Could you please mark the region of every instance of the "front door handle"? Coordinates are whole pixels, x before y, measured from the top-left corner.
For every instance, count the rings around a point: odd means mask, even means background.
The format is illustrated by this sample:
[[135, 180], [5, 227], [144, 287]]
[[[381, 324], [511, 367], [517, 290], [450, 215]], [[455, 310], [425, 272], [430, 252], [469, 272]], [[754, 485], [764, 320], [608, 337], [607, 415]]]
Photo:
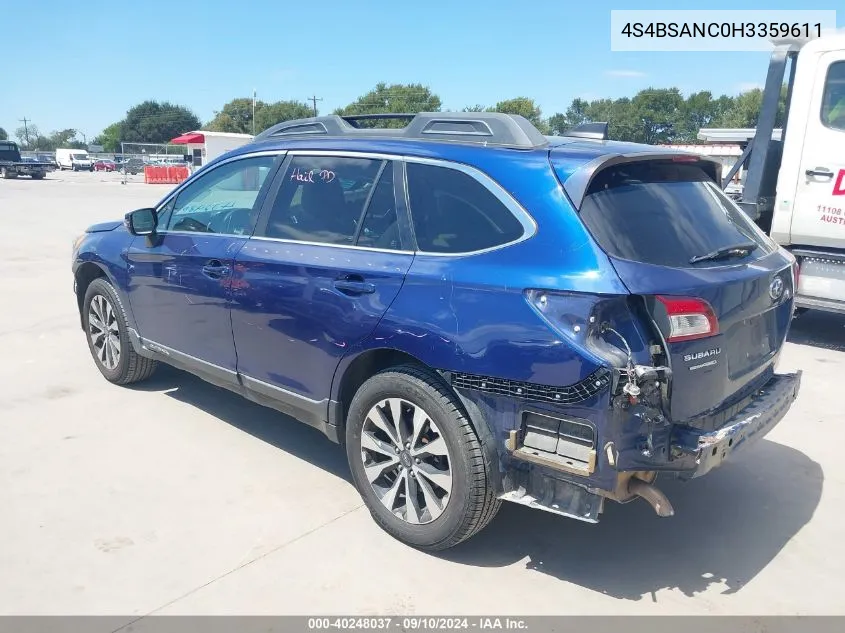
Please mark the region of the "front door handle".
[[212, 259], [207, 262], [202, 268], [203, 274], [213, 279], [218, 279], [229, 274], [230, 270], [229, 266], [223, 264], [220, 260]]
[[349, 275], [345, 277], [335, 280], [334, 287], [345, 294], [353, 295], [370, 294], [375, 293], [375, 285], [364, 280], [364, 278], [358, 275]]
[[814, 169], [809, 169], [805, 171], [805, 175], [809, 178], [817, 178], [821, 179], [828, 180], [833, 178], [833, 172], [823, 167], [817, 167]]

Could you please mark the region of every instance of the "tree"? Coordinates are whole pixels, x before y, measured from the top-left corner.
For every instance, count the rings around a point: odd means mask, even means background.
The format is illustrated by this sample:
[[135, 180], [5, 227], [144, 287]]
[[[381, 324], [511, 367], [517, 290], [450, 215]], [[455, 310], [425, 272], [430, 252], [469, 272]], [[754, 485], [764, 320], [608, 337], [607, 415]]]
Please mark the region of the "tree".
[[520, 115], [526, 118], [542, 132], [548, 132], [548, 127], [542, 117], [541, 109], [536, 104], [533, 99], [525, 97], [518, 97], [498, 102], [495, 106], [488, 108], [489, 112], [499, 112]]
[[121, 122], [120, 141], [141, 143], [145, 142], [162, 143], [191, 130], [195, 130], [201, 128], [201, 123], [194, 113], [185, 107], [165, 102], [160, 102], [149, 100], [128, 109], [125, 119]]
[[[389, 113], [404, 113], [433, 112], [440, 111], [442, 106], [440, 98], [427, 87], [421, 84], [394, 84], [388, 85], [382, 81], [371, 90], [343, 108], [336, 109], [335, 113], [342, 115]], [[378, 123], [378, 127], [402, 127], [406, 126], [406, 121], [384, 121]]]
[[314, 113], [312, 107], [303, 102], [292, 100], [288, 101], [280, 101], [269, 104], [256, 111], [256, 134], [278, 123], [285, 121], [311, 117]]
[[[249, 98], [236, 98], [224, 105], [221, 111], [215, 112], [215, 116], [205, 127], [210, 131], [253, 134], [252, 122], [253, 110], [253, 100]], [[267, 105], [262, 101], [255, 101], [256, 119], [258, 111]]]
[[[640, 142], [651, 144], [670, 143], [675, 141], [676, 128], [680, 120], [680, 110], [684, 103], [684, 99], [679, 90], [674, 88], [657, 89], [650, 87], [637, 93], [630, 103], [634, 113], [634, 119], [642, 126]], [[637, 134], [636, 129], [632, 133]]]
[[121, 128], [122, 122], [116, 122], [106, 127], [101, 134], [94, 138], [93, 143], [97, 145], [102, 145], [105, 151], [110, 152], [119, 152], [121, 148], [120, 142], [121, 140]]
[[580, 98], [575, 98], [565, 113], [558, 113], [550, 117], [547, 122], [550, 129], [550, 133], [558, 135], [571, 128], [589, 121], [589, 117], [587, 111], [589, 107], [589, 103], [585, 100]]
[[15, 129], [14, 134], [17, 138], [22, 149], [29, 149], [35, 145], [35, 141], [40, 135], [37, 125], [31, 124], [25, 126], [21, 126]]
[[[215, 113], [215, 117], [207, 124], [206, 128], [212, 131], [253, 134], [253, 103], [251, 98], [236, 98], [224, 105], [222, 110]], [[258, 100], [255, 104], [255, 130], [256, 134], [279, 122], [313, 116], [313, 109], [304, 102], [291, 100], [268, 103]]]
[[475, 105], [467, 106], [462, 109], [462, 112], [482, 112], [488, 109], [485, 106], [478, 104]]
[[49, 143], [53, 149], [63, 147], [73, 147], [73, 143], [80, 143], [84, 149], [84, 144], [76, 140], [77, 134], [77, 130], [70, 128], [62, 130], [54, 131], [48, 138]]
[[4, 128], [0, 127], [0, 140], [7, 140], [8, 138], [8, 134]]

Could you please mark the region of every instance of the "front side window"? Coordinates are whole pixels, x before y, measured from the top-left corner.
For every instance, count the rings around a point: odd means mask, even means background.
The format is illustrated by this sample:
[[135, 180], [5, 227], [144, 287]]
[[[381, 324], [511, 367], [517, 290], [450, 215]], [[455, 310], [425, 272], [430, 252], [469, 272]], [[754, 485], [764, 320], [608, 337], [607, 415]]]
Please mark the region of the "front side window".
[[840, 130], [845, 130], [845, 61], [838, 61], [829, 66], [823, 95], [821, 116], [823, 124], [828, 127]]
[[264, 233], [266, 237], [321, 243], [353, 245], [361, 215], [384, 161], [371, 159], [324, 156], [295, 156], [291, 161], [273, 205]]
[[163, 226], [162, 221], [167, 213], [159, 212], [159, 228], [163, 230], [235, 234], [251, 234], [258, 211], [256, 202], [262, 186], [276, 160], [276, 156], [256, 156], [233, 161], [220, 166], [200, 176], [181, 191], [177, 196], [167, 219], [167, 224]]
[[523, 236], [524, 229], [521, 223], [497, 196], [479, 181], [464, 172], [450, 168], [410, 162], [407, 166], [408, 194], [414, 229], [419, 250], [426, 252], [447, 253], [465, 253], [478, 251], [512, 242]]

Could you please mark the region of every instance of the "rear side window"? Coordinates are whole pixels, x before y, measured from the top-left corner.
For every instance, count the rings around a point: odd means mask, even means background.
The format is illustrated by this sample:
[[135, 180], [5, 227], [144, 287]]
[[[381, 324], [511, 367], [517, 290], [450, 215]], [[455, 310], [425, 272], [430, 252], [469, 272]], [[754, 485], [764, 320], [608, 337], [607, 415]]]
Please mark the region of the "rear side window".
[[[742, 211], [725, 196], [700, 167], [694, 165], [659, 161], [623, 164], [600, 172], [591, 184], [580, 210], [581, 219], [607, 254], [623, 259], [671, 267], [710, 266], [739, 263], [773, 251], [772, 244]], [[692, 265], [690, 260], [725, 248], [750, 243], [757, 245], [745, 257], [704, 261]]]
[[408, 194], [414, 229], [419, 250], [427, 252], [450, 253], [464, 253], [482, 250], [515, 241], [523, 235], [523, 226], [505, 205], [483, 184], [468, 174], [451, 168], [415, 163], [407, 163]]

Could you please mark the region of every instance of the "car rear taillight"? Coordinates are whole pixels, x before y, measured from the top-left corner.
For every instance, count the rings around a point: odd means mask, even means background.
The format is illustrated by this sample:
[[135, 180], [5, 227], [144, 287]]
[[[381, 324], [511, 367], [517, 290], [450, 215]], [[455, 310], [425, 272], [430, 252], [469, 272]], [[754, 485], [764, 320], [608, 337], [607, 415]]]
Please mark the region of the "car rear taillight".
[[712, 336], [718, 334], [719, 328], [718, 320], [711, 306], [706, 301], [697, 298], [664, 296], [656, 296], [656, 298], [666, 311], [669, 327], [669, 332], [666, 338], [668, 343], [692, 340]]

